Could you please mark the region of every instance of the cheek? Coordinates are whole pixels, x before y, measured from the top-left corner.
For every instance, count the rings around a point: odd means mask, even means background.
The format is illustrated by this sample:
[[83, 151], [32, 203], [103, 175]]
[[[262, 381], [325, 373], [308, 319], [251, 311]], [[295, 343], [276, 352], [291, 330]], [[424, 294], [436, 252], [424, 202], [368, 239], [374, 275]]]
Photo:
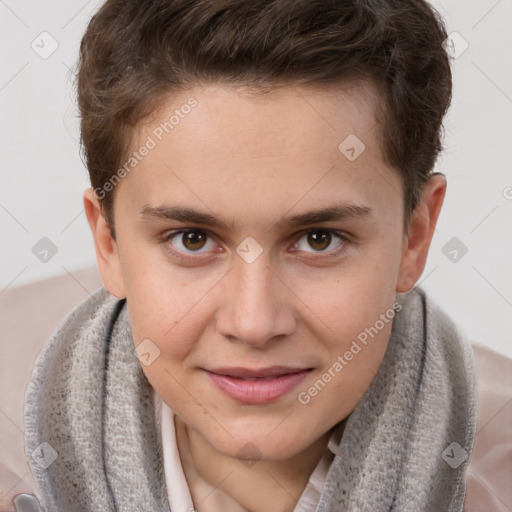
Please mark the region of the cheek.
[[334, 411], [338, 422], [352, 412], [370, 386], [378, 371], [387, 349], [392, 327], [394, 312], [392, 305], [387, 309], [369, 305], [364, 308], [359, 308], [353, 303], [347, 314], [338, 317], [339, 321], [334, 325], [335, 335], [331, 334], [330, 338], [323, 338], [323, 342], [327, 349], [328, 354], [314, 381], [309, 383], [310, 388], [302, 390], [310, 397], [318, 397], [313, 399], [317, 411]]
[[299, 281], [300, 291], [300, 296], [304, 298], [304, 303], [317, 317], [316, 324], [323, 324], [325, 328], [323, 334], [328, 336], [334, 345], [343, 348], [343, 344], [356, 337], [362, 330], [374, 324], [381, 314], [393, 306], [395, 298], [395, 281], [396, 269], [386, 268], [387, 262], [391, 261], [391, 257], [377, 257], [339, 268], [337, 272], [322, 277], [318, 279], [310, 279]]
[[[179, 352], [181, 346], [188, 337], [182, 332], [184, 325], [192, 326], [188, 319], [197, 312], [196, 306], [207, 293], [214, 281], [214, 276], [209, 276], [205, 279], [198, 278], [194, 274], [178, 270], [166, 260], [164, 252], [157, 246], [147, 244], [125, 243], [125, 247], [120, 247], [120, 256], [134, 340], [137, 345], [142, 339], [149, 338], [167, 344], [167, 339], [173, 339], [173, 347]], [[169, 349], [167, 345], [161, 347], [162, 351]], [[127, 250], [131, 245], [134, 250]]]
[[[394, 280], [390, 276], [391, 272], [386, 267], [393, 258], [390, 254], [389, 259], [383, 258], [366, 259], [364, 263], [353, 265], [337, 273], [335, 277], [312, 286], [308, 284], [302, 291], [310, 309], [315, 312], [320, 320], [315, 322], [319, 329], [316, 335], [321, 340], [328, 354], [312, 392], [323, 396], [318, 401], [325, 410], [343, 410], [348, 414], [357, 404], [370, 385], [379, 368], [387, 348], [395, 313], [393, 306], [395, 301]], [[320, 391], [324, 385], [327, 389], [325, 393]], [[386, 254], [382, 249], [379, 254]]]

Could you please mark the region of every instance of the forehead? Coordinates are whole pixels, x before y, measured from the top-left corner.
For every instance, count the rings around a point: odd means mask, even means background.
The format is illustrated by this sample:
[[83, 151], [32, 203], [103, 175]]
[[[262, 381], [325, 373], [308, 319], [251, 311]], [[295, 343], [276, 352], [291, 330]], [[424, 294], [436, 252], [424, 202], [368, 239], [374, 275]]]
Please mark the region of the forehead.
[[[326, 85], [303, 85], [259, 88], [229, 84], [209, 84], [170, 96], [148, 121], [139, 127], [138, 134], [140, 138], [152, 133], [159, 141], [171, 143], [171, 138], [194, 134], [198, 142], [206, 143], [215, 139], [222, 139], [222, 146], [217, 145], [221, 152], [248, 141], [253, 148], [265, 147], [276, 157], [284, 141], [289, 144], [307, 137], [317, 145], [321, 142], [330, 150], [341, 136], [352, 133], [371, 143], [372, 132], [377, 123], [377, 113], [380, 98], [372, 82], [352, 81]], [[171, 121], [172, 130], [164, 130], [166, 121]], [[192, 99], [197, 104], [193, 109], [187, 108]]]
[[246, 201], [257, 199], [260, 216], [262, 209], [291, 209], [299, 200], [304, 207], [317, 204], [319, 200], [341, 200], [363, 204], [383, 197], [383, 179], [391, 180], [394, 196], [400, 187], [395, 171], [385, 166], [379, 136], [380, 127], [376, 118], [378, 95], [371, 84], [354, 82], [333, 86], [291, 86], [274, 89], [264, 93], [231, 85], [208, 85], [172, 95], [150, 119], [139, 127], [133, 151], [149, 144], [151, 148], [121, 185], [133, 206], [156, 205], [172, 200], [226, 210], [236, 216], [236, 207], [243, 205], [248, 213], [254, 205]]

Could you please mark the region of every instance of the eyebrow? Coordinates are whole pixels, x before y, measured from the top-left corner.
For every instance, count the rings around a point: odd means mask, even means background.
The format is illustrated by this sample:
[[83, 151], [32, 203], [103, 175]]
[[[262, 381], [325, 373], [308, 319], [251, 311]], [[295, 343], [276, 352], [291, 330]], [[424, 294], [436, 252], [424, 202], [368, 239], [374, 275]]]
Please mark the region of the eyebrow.
[[[345, 220], [350, 218], [365, 217], [371, 216], [374, 212], [369, 206], [350, 203], [345, 203], [319, 209], [312, 210], [288, 217], [284, 216], [273, 225], [281, 229], [286, 226], [293, 227], [317, 224], [324, 222]], [[170, 205], [153, 206], [149, 205], [144, 205], [140, 212], [140, 217], [144, 220], [158, 219], [165, 220], [174, 220], [185, 223], [192, 223], [230, 230], [234, 229], [235, 223], [209, 213], [200, 211], [186, 207]]]

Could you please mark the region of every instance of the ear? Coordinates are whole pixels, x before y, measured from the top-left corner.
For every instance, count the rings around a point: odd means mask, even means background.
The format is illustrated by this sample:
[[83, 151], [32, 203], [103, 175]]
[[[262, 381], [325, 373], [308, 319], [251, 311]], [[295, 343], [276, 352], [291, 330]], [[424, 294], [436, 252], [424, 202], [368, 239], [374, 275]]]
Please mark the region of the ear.
[[439, 214], [444, 200], [446, 189], [446, 181], [443, 175], [435, 173], [423, 184], [421, 198], [412, 215], [401, 260], [396, 289], [398, 293], [406, 292], [412, 288], [420, 277], [424, 269], [429, 249]]
[[110, 293], [120, 299], [126, 297], [125, 288], [121, 268], [117, 244], [111, 235], [110, 229], [104, 217], [99, 200], [95, 195], [93, 189], [89, 188], [83, 194], [84, 207], [88, 222], [94, 239], [95, 249], [98, 267], [104, 286]]

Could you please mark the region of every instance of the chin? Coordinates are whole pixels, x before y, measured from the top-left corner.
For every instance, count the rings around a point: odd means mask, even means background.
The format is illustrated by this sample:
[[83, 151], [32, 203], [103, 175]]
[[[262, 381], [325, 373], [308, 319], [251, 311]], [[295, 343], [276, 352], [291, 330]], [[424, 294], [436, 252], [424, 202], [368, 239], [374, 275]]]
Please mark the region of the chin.
[[264, 433], [261, 428], [251, 435], [251, 431], [240, 431], [244, 433], [239, 435], [232, 430], [228, 430], [233, 436], [226, 435], [222, 440], [214, 439], [208, 439], [215, 449], [232, 458], [246, 462], [250, 465], [260, 460], [274, 460], [272, 461], [286, 460], [296, 455], [307, 447], [297, 446], [297, 436], [292, 433], [287, 428], [286, 435], [269, 435], [266, 428]]

